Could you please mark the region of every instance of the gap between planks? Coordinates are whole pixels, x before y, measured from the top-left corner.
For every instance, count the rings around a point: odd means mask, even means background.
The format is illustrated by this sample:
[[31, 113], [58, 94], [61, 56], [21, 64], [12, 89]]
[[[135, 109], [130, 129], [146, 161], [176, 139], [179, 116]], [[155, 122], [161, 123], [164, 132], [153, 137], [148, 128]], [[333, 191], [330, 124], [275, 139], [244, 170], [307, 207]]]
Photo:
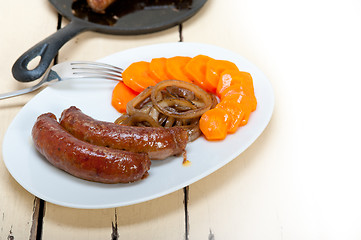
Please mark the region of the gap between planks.
[[[29, 240], [41, 240], [42, 238], [43, 227], [43, 223], [45, 212], [46, 202], [43, 200], [37, 197], [34, 198], [33, 208], [32, 227], [31, 227]], [[59, 13], [57, 23], [56, 30], [57, 30], [61, 29], [62, 17]], [[53, 62], [55, 66], [58, 62], [58, 55], [56, 55]]]

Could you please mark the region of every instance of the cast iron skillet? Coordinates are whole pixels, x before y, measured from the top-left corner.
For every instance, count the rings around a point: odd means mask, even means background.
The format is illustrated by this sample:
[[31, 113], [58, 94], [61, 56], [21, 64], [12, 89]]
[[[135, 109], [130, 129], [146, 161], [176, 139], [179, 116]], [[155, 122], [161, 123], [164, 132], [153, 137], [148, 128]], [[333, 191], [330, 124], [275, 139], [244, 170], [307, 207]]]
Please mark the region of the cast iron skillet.
[[[180, 10], [172, 8], [159, 8], [145, 9], [126, 14], [119, 18], [116, 23], [110, 26], [92, 22], [90, 20], [77, 17], [73, 13], [72, 8], [73, 0], [49, 0], [60, 14], [70, 20], [70, 23], [63, 28], [54, 33], [24, 53], [14, 64], [12, 68], [12, 73], [15, 79], [21, 82], [30, 82], [40, 78], [45, 73], [51, 62], [58, 52], [61, 47], [68, 41], [80, 33], [86, 31], [92, 31], [110, 34], [127, 35], [136, 35], [150, 33], [164, 30], [182, 23], [197, 13], [200, 8], [204, 5], [207, 0], [189, 0], [189, 7]], [[29, 62], [40, 55], [40, 60], [37, 66], [32, 69], [28, 69]]]

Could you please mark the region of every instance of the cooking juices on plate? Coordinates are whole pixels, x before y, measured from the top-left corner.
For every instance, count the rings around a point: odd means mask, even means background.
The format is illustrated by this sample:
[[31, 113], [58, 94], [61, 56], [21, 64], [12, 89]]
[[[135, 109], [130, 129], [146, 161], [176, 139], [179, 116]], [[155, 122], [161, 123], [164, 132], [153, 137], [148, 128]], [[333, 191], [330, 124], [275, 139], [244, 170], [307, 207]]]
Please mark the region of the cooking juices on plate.
[[203, 134], [207, 140], [222, 140], [229, 134], [234, 133], [238, 128], [247, 124], [250, 114], [256, 109], [257, 101], [255, 97], [252, 78], [250, 74], [239, 70], [234, 63], [224, 60], [219, 60], [203, 55], [192, 57], [177, 56], [169, 58], [154, 58], [150, 62], [142, 61], [132, 63], [123, 73], [123, 81], [118, 83], [113, 90], [112, 97], [112, 105], [122, 114], [114, 123], [95, 120], [74, 106], [64, 110], [58, 122], [54, 114], [46, 113], [39, 116], [32, 130], [32, 134], [36, 149], [53, 165], [79, 178], [102, 183], [124, 183], [137, 181], [147, 176], [152, 160], [164, 159], [174, 155], [185, 155], [186, 145]]

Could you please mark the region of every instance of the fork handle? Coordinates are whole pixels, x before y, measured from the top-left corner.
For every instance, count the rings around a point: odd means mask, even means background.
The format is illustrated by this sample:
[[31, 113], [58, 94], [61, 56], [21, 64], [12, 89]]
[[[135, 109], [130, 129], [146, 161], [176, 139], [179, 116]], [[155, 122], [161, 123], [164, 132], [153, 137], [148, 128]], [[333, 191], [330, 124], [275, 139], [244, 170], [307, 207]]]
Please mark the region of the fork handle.
[[43, 81], [38, 82], [38, 83], [31, 87], [18, 90], [1, 94], [0, 95], [0, 100], [5, 99], [22, 95], [32, 92], [38, 89], [43, 85], [44, 81]]
[[9, 98], [18, 96], [23, 95], [30, 92], [34, 91], [37, 89], [27, 88], [25, 89], [23, 89], [11, 92], [0, 94], [0, 100]]
[[[76, 20], [72, 20], [68, 25], [54, 33], [24, 53], [14, 64], [12, 68], [12, 73], [15, 79], [21, 82], [30, 82], [40, 78], [46, 71], [50, 64], [57, 54], [60, 48], [68, 41], [80, 33], [91, 28], [86, 23]], [[28, 64], [34, 59], [40, 55], [40, 60], [38, 64], [35, 68], [31, 69], [28, 68]]]

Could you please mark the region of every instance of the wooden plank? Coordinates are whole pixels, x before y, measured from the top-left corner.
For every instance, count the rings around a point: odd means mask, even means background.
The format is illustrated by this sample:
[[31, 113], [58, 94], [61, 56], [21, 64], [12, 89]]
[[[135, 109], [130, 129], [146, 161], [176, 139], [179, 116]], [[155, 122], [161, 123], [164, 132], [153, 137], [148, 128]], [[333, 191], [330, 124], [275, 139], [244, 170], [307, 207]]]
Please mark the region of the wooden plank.
[[44, 220], [43, 239], [138, 239], [184, 239], [183, 191], [179, 191], [160, 198], [131, 206], [123, 207], [112, 209], [86, 210], [66, 208], [47, 203], [46, 212]]
[[[15, 81], [12, 76], [11, 71], [12, 65], [18, 57], [35, 44], [56, 30], [56, 17], [50, 5], [47, 1], [9, 1], [0, 10], [0, 14], [2, 17], [2, 34], [0, 40], [0, 51], [2, 56], [0, 59], [1, 93], [17, 90], [32, 85], [33, 83], [26, 84]], [[5, 166], [1, 154], [0, 169], [0, 239], [31, 239], [30, 233], [33, 225], [33, 216], [36, 215], [36, 199], [18, 184], [10, 175]], [[10, 123], [23, 106], [34, 94], [27, 95], [0, 101], [0, 151], [2, 152], [3, 137]], [[48, 19], [44, 22], [42, 19]]]
[[[226, 166], [202, 180], [190, 186], [189, 205], [190, 239], [357, 239], [361, 237], [360, 224], [361, 216], [359, 183], [361, 179], [359, 172], [361, 156], [358, 145], [361, 131], [358, 104], [361, 100], [359, 92], [361, 75], [359, 70], [361, 49], [360, 45], [361, 33], [355, 29], [360, 29], [360, 3], [355, 1], [346, 1], [341, 4], [335, 2], [315, 1], [292, 2], [288, 1], [209, 1], [203, 15], [207, 17], [206, 11], [212, 11], [214, 18], [195, 18], [184, 26], [184, 41], [200, 41], [224, 47], [243, 55], [257, 65], [269, 78], [274, 88], [276, 101], [275, 111], [271, 123], [263, 134], [252, 146]], [[202, 36], [196, 34], [202, 25]]]

